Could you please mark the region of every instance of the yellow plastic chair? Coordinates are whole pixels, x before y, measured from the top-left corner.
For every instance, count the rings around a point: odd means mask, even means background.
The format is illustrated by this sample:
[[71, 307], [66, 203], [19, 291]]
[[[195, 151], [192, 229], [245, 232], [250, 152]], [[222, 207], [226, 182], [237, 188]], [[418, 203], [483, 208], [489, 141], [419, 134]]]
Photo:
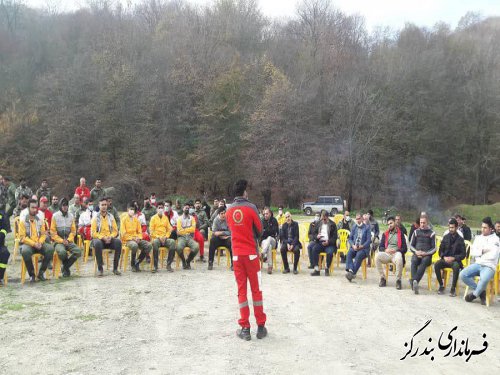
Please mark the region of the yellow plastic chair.
[[[106, 269], [109, 270], [110, 258], [110, 253], [115, 250], [107, 249], [103, 249], [102, 254], [104, 260], [105, 258], [106, 265]], [[95, 251], [94, 252], [93, 256], [94, 260], [94, 276], [95, 274], [96, 276], [98, 267], [97, 262]]]
[[[396, 267], [395, 263], [391, 261], [390, 263], [385, 264], [385, 279], [388, 280], [389, 272], [391, 271], [394, 276], [396, 276]], [[405, 265], [403, 267], [402, 278], [406, 278], [406, 262]]]
[[[56, 251], [54, 251], [53, 260], [53, 268], [52, 272], [55, 279], [59, 279], [61, 271], [61, 261]], [[75, 267], [77, 271], [78, 275], [80, 275], [80, 268], [79, 259], [77, 259], [75, 263]], [[70, 255], [70, 252], [67, 251], [67, 254]]]
[[[191, 252], [190, 248], [189, 247], [185, 247], [183, 250], [184, 256], [186, 258], [188, 257]], [[179, 267], [181, 260], [177, 253], [176, 254], [176, 269], [179, 269]], [[193, 261], [191, 264], [192, 264], [193, 269], [196, 269], [196, 262]]]
[[367, 279], [367, 257], [363, 259], [361, 267], [362, 269], [362, 279], [365, 280]]
[[15, 264], [15, 261], [20, 248], [20, 247], [19, 224], [20, 220], [17, 216], [14, 220], [14, 229], [13, 233], [14, 237], [14, 246], [12, 260], [12, 265]]
[[[289, 254], [292, 254], [292, 261], [291, 263], [293, 266], [294, 260], [295, 255], [293, 251], [287, 251], [287, 258]], [[298, 265], [298, 270], [300, 273], [301, 267], [300, 261], [299, 260]], [[281, 263], [281, 271], [285, 270], [284, 269], [284, 265], [282, 261]], [[276, 259], [273, 259], [273, 264], [275, 264], [274, 261]], [[273, 255], [274, 257], [274, 254]], [[290, 262], [289, 263], [290, 265]]]
[[[33, 254], [32, 257], [32, 262], [34, 266], [35, 274], [35, 276], [38, 276], [39, 270], [39, 264], [38, 266], [39, 259], [43, 258], [42, 254]], [[22, 256], [21, 257], [21, 284], [24, 284], [26, 276], [27, 270], [26, 265]], [[49, 279], [50, 273], [48, 269], [44, 272], [46, 272], [46, 278]]]
[[4, 286], [7, 286], [8, 282], [7, 271], [6, 269], [4, 275], [3, 281], [4, 279]]
[[[167, 257], [167, 247], [164, 247], [160, 246], [159, 249], [159, 268], [165, 268], [164, 262]], [[151, 258], [151, 262], [154, 262], [153, 258], [152, 260]]]
[[120, 259], [119, 268], [122, 269], [122, 272], [125, 272], [127, 268], [129, 257], [130, 249], [125, 245], [123, 245]]
[[[325, 266], [326, 268], [327, 257], [327, 253], [325, 252], [320, 252], [319, 256], [318, 265], [318, 266], [320, 270], [323, 269], [323, 261], [325, 262]], [[332, 275], [334, 270], [334, 263], [333, 258], [331, 264], [329, 268], [330, 275]]]
[[228, 248], [223, 246], [216, 248], [217, 258], [217, 263], [218, 267], [220, 265], [220, 261], [221, 253], [224, 251], [226, 251], [226, 265], [227, 269], [230, 269], [231, 264], [230, 253]]
[[83, 262], [86, 263], [87, 263], [90, 251], [91, 240], [84, 240], [83, 242], [84, 254], [84, 258]]
[[340, 253], [343, 253], [346, 258], [347, 254], [347, 253], [349, 249], [348, 246], [348, 240], [350, 233], [350, 231], [344, 229], [340, 229], [339, 231], [338, 229], [338, 238], [339, 244], [336, 255], [337, 265], [338, 268], [340, 265]]
[[[449, 278], [453, 271], [451, 268], [446, 268], [441, 271], [444, 287], [446, 288], [449, 281]], [[462, 260], [462, 264], [463, 268], [467, 267], [470, 261], [470, 254], [469, 257]], [[459, 282], [457, 282], [456, 289], [457, 296], [459, 293]], [[436, 288], [438, 288], [439, 284], [437, 280], [436, 281]]]
[[[488, 283], [487, 287], [486, 288], [486, 306], [489, 307], [490, 305], [494, 300], [495, 293], [494, 286], [494, 278], [492, 278]], [[465, 300], [465, 296], [468, 294], [469, 288], [470, 287], [466, 286], [463, 299], [464, 298]], [[475, 278], [476, 283], [478, 282], [479, 278], [477, 275]]]
[[338, 224], [343, 218], [343, 214], [336, 214], [332, 219], [335, 223], [335, 225], [339, 225]]
[[[428, 289], [430, 291], [432, 291], [432, 275], [434, 271], [434, 264], [440, 259], [438, 251], [437, 251], [432, 255], [431, 264], [427, 267], [426, 272], [427, 273]], [[436, 238], [436, 242], [437, 244], [437, 240]]]
[[[309, 241], [308, 234], [309, 227], [310, 223], [301, 223], [299, 226], [299, 241], [302, 245], [302, 249], [305, 249], [306, 251], [303, 251], [303, 256], [306, 260], [307, 263], [309, 261], [307, 252], [307, 246]], [[273, 260], [273, 264], [275, 264], [274, 259]]]

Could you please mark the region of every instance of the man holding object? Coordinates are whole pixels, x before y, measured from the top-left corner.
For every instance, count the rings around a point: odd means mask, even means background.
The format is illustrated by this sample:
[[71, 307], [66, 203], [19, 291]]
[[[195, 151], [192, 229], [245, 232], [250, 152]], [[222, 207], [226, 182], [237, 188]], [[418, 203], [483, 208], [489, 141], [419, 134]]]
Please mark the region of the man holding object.
[[246, 180], [238, 180], [235, 184], [235, 196], [234, 203], [229, 206], [226, 217], [227, 223], [232, 236], [232, 245], [234, 272], [238, 288], [238, 298], [241, 318], [237, 321], [242, 328], [237, 330], [237, 336], [245, 340], [251, 340], [249, 316], [250, 312], [247, 297], [247, 279], [250, 284], [252, 295], [254, 314], [258, 325], [257, 338], [262, 340], [267, 334], [267, 330], [265, 326], [266, 318], [263, 308], [263, 300], [261, 288], [261, 275], [259, 255], [259, 238], [262, 233], [262, 224], [256, 206], [248, 201], [248, 195], [246, 190], [248, 184]]

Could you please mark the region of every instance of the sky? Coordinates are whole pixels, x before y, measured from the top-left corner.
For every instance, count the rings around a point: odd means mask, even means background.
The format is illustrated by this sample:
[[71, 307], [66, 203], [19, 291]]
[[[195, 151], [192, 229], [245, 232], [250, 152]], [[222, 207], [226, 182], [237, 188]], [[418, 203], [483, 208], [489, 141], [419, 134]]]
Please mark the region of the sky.
[[[441, 20], [455, 28], [462, 16], [469, 11], [478, 12], [484, 16], [500, 16], [500, 0], [377, 0], [331, 0], [334, 6], [347, 14], [359, 14], [365, 18], [367, 29], [371, 30], [378, 26], [400, 29], [408, 22], [421, 26], [431, 27]], [[262, 11], [268, 17], [293, 17], [296, 10], [297, 0], [258, 0]], [[37, 7], [44, 7], [48, 4], [55, 5], [62, 11], [70, 11], [86, 4], [86, 0], [22, 0], [26, 5]], [[187, 0], [193, 3], [200, 4], [209, 4], [212, 0]], [[136, 3], [140, 0], [121, 0], [123, 4]]]

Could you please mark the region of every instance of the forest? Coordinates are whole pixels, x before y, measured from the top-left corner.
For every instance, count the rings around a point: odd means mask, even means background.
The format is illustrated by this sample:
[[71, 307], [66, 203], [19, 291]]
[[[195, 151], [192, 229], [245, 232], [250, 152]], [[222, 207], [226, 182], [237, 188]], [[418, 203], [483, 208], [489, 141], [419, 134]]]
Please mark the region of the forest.
[[484, 204], [500, 200], [500, 18], [484, 17], [475, 13], [465, 13], [455, 29], [442, 22], [428, 28], [409, 23], [399, 31], [381, 27], [368, 31], [362, 16], [343, 14], [330, 0], [304, 0], [297, 5], [295, 17], [276, 19], [265, 17], [256, 0], [218, 0], [203, 6], [180, 0], [146, 0], [128, 7], [111, 0], [90, 0], [77, 11], [60, 12], [55, 8], [33, 9], [16, 0], [0, 0], [0, 174], [26, 179], [35, 190], [46, 177], [56, 193], [70, 195], [82, 175], [91, 183], [99, 176], [107, 186], [115, 186], [124, 202], [154, 191], [161, 197], [173, 194], [214, 197], [231, 195], [231, 187], [236, 178], [245, 177], [250, 181], [253, 200], [260, 203], [297, 207], [302, 200], [322, 194], [342, 195], [350, 208], [384, 205], [406, 208], [458, 204]]

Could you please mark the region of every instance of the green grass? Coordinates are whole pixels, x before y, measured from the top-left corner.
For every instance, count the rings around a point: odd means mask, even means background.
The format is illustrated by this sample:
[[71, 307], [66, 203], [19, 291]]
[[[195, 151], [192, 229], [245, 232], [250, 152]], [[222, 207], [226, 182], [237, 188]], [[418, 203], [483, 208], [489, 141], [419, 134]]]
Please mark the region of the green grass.
[[25, 304], [17, 303], [8, 303], [0, 305], [0, 309], [8, 311], [19, 311], [25, 309], [27, 306]]
[[500, 220], [500, 202], [490, 205], [467, 205], [463, 204], [455, 206], [450, 209], [444, 212], [449, 216], [458, 213], [466, 217], [467, 221], [467, 225], [471, 227], [480, 227], [481, 222], [483, 218], [487, 216], [491, 217], [493, 222]]

